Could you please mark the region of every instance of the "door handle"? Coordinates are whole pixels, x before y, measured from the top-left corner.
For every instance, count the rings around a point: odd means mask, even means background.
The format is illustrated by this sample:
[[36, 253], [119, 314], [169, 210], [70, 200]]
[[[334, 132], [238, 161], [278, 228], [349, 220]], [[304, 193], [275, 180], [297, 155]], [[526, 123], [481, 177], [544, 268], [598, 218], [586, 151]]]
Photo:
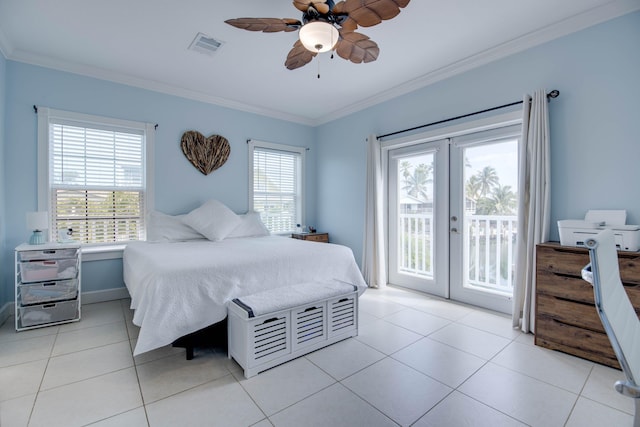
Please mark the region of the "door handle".
[[456, 228], [451, 228], [451, 233], [456, 233], [456, 234], [458, 233], [458, 229]]

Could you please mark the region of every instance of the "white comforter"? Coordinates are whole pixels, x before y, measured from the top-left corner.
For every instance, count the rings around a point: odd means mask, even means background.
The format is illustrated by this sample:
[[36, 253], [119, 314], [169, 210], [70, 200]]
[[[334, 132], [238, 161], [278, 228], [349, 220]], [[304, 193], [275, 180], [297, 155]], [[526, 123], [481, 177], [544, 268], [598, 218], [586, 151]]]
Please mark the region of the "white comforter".
[[158, 243], [135, 242], [127, 245], [123, 257], [124, 280], [132, 299], [131, 306], [135, 311], [132, 323], [141, 327], [134, 355], [142, 353], [171, 343], [178, 338], [222, 320], [227, 316], [227, 303], [234, 298], [249, 295], [266, 289], [306, 282], [337, 279], [356, 285], [364, 292], [366, 284], [355, 262], [352, 250], [340, 245], [312, 242], [276, 236], [228, 239], [218, 242], [203, 240], [184, 242]]

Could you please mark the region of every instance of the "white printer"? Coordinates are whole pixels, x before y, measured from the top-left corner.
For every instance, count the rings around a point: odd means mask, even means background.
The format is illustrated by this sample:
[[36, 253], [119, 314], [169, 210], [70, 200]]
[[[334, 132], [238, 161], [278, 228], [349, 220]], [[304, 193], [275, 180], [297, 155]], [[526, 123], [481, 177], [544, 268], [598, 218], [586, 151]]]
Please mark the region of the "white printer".
[[560, 244], [567, 246], [585, 246], [584, 242], [590, 237], [596, 234], [603, 229], [610, 229], [614, 232], [617, 249], [627, 251], [636, 251], [640, 250], [640, 225], [626, 225], [626, 210], [589, 210], [586, 214], [584, 220], [559, 220], [558, 225], [560, 237]]

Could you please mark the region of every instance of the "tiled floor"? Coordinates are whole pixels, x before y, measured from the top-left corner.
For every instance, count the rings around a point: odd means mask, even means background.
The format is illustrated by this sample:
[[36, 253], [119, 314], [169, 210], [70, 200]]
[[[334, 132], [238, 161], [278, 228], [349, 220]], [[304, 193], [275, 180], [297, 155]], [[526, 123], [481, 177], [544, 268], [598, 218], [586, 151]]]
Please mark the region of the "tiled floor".
[[346, 340], [245, 380], [238, 365], [216, 348], [197, 350], [195, 360], [185, 361], [184, 350], [167, 347], [133, 358], [131, 350], [137, 335], [127, 300], [85, 305], [81, 322], [15, 333], [11, 317], [0, 329], [0, 426], [24, 426], [258, 426], [492, 426], [632, 426], [633, 402], [613, 391], [613, 383], [622, 377], [622, 372], [560, 353], [533, 346], [533, 337], [513, 330], [507, 317], [393, 288], [382, 291], [368, 289], [360, 300], [360, 333], [357, 338]]

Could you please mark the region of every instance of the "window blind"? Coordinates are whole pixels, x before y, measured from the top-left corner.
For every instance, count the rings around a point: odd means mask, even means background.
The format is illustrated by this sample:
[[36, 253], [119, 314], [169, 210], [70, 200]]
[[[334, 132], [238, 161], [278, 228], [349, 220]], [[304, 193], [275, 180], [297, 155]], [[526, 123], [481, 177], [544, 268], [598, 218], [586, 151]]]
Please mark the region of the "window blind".
[[300, 223], [300, 187], [301, 155], [298, 153], [255, 147], [253, 153], [253, 209], [261, 214], [262, 221], [272, 233], [281, 233], [295, 230], [296, 224]]
[[77, 124], [72, 122], [52, 121], [49, 125], [49, 159], [51, 218], [51, 239], [56, 240], [58, 230], [72, 229], [74, 239], [84, 243], [111, 243], [144, 239], [144, 200], [145, 196], [144, 161], [144, 131], [135, 129], [120, 129], [107, 126]]

